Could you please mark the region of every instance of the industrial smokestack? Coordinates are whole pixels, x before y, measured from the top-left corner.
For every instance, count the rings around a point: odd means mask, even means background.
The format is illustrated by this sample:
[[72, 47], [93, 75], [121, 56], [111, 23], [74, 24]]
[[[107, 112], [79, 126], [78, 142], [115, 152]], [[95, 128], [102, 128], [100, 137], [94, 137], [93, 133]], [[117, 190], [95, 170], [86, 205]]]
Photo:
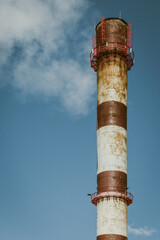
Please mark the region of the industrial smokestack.
[[97, 73], [97, 152], [98, 156], [97, 173], [97, 192], [90, 196], [93, 204], [97, 205], [97, 240], [127, 240], [127, 206], [131, 204], [133, 200], [133, 195], [127, 192], [127, 71], [130, 70], [134, 62], [134, 54], [132, 50], [132, 24], [127, 24], [124, 20], [117, 18], [107, 18], [102, 17], [96, 28], [96, 36], [93, 37], [93, 48], [90, 56], [91, 66]]

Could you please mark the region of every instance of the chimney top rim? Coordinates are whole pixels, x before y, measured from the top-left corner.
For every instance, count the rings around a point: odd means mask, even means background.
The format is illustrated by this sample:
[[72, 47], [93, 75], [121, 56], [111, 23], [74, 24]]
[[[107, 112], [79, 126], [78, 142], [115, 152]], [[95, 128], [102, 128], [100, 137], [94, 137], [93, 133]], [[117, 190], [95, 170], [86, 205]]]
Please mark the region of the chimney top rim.
[[[122, 18], [110, 17], [112, 18], [107, 18], [105, 19], [106, 21], [111, 20], [119, 20], [126, 24], [127, 25], [129, 24], [124, 20]], [[96, 26], [95, 30], [96, 28], [97, 30], [98, 25], [102, 22], [100, 21]]]

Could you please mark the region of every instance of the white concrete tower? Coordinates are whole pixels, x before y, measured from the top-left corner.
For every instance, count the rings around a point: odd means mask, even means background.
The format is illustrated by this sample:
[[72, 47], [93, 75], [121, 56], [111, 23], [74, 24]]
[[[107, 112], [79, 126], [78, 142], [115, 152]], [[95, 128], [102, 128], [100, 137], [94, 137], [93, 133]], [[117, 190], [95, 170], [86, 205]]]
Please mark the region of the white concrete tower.
[[97, 152], [98, 156], [97, 173], [97, 192], [91, 196], [91, 200], [97, 207], [97, 240], [127, 240], [127, 205], [131, 204], [133, 200], [133, 196], [127, 192], [127, 71], [130, 70], [133, 65], [134, 59], [134, 55], [132, 51], [132, 24], [127, 24], [124, 20], [116, 18], [101, 18], [101, 19], [96, 28], [96, 36], [93, 37], [93, 48], [91, 54], [91, 65], [97, 73]]

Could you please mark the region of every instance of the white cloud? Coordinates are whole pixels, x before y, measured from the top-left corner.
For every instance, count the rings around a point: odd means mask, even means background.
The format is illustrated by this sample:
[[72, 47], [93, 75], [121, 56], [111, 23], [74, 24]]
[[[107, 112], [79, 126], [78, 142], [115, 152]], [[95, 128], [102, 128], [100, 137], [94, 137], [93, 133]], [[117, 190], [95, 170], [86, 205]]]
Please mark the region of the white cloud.
[[138, 236], [141, 235], [146, 236], [150, 236], [154, 233], [157, 231], [154, 229], [149, 229], [148, 227], [138, 228], [133, 228], [133, 227], [129, 225], [128, 228], [128, 233]]
[[[0, 58], [0, 64], [12, 64], [8, 61], [11, 57], [17, 60], [12, 69], [13, 73], [13, 78], [11, 83], [16, 89], [20, 90], [21, 94], [38, 96], [44, 98], [49, 98], [53, 99], [57, 97], [61, 103], [67, 110], [73, 114], [87, 114], [89, 110], [96, 87], [95, 75], [89, 64], [89, 53], [91, 46], [91, 36], [88, 35], [88, 27], [82, 29], [80, 22], [87, 7], [87, 1], [83, 0], [16, 0], [1, 0], [0, 17], [1, 26], [0, 27], [0, 47], [4, 50]], [[21, 55], [17, 56], [13, 50], [17, 46], [21, 51]]]

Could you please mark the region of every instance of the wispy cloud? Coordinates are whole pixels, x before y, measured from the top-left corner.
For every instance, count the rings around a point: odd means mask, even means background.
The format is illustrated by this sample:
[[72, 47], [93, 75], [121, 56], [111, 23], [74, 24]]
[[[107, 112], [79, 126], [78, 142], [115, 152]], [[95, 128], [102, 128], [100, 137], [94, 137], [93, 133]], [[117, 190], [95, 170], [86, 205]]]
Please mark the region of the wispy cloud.
[[89, 110], [96, 87], [95, 75], [89, 65], [89, 53], [91, 46], [91, 37], [88, 33], [88, 27], [82, 26], [81, 22], [87, 7], [87, 1], [83, 0], [12, 0], [1, 0], [0, 17], [1, 26], [0, 29], [0, 44], [1, 54], [0, 58], [1, 72], [3, 69], [3, 74], [1, 74], [1, 85], [9, 78], [10, 84], [24, 96], [32, 95], [47, 99], [53, 99], [57, 98], [61, 104], [61, 107], [66, 109], [73, 114], [87, 114]]
[[149, 236], [154, 235], [152, 234], [156, 232], [156, 230], [152, 228], [150, 230], [148, 227], [136, 228], [133, 227], [129, 225], [128, 228], [128, 233], [132, 234], [136, 236], [142, 235], [145, 236]]

